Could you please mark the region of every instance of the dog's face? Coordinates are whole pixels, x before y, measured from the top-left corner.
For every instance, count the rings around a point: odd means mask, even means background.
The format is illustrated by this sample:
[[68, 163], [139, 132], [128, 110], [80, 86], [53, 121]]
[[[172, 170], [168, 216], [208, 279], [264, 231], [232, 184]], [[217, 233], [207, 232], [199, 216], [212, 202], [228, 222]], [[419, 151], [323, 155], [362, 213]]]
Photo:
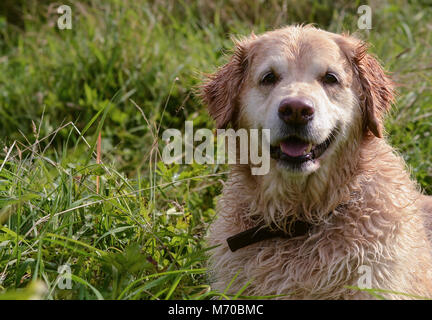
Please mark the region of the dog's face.
[[230, 121], [235, 128], [245, 128], [270, 129], [271, 156], [277, 170], [287, 171], [296, 175], [307, 175], [317, 170], [326, 162], [331, 162], [337, 150], [355, 136], [359, 139], [371, 132], [379, 138], [382, 133], [381, 117], [383, 112], [389, 109], [392, 98], [392, 85], [375, 59], [366, 53], [364, 44], [353, 38], [330, 33], [310, 27], [288, 27], [238, 42], [236, 50], [229, 63], [220, 69], [204, 86], [203, 95], [209, 107], [209, 112], [216, 120], [218, 127], [225, 127]]

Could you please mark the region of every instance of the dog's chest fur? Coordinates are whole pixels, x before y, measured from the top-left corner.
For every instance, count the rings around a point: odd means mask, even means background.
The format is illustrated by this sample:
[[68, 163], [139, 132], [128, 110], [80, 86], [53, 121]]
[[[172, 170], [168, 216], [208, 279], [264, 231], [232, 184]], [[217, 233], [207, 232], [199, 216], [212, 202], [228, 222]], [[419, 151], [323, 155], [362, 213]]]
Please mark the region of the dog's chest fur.
[[[220, 245], [212, 251], [211, 263], [215, 288], [223, 291], [236, 275], [238, 276], [231, 286], [229, 292], [236, 293], [250, 280], [250, 284], [243, 294], [252, 295], [285, 295], [281, 298], [310, 299], [372, 298], [367, 293], [347, 288], [347, 286], [357, 287], [367, 283], [368, 272], [370, 272], [371, 287], [424, 296], [432, 296], [431, 280], [424, 280], [428, 276], [426, 272], [432, 268], [430, 247], [426, 240], [425, 231], [422, 218], [416, 203], [409, 195], [415, 194], [415, 186], [402, 166], [396, 176], [393, 170], [370, 174], [366, 168], [356, 181], [347, 186], [347, 190], [351, 195], [349, 201], [337, 209], [327, 218], [312, 228], [309, 235], [293, 239], [274, 238], [231, 252], [226, 243], [227, 238], [253, 226], [253, 216], [265, 216], [270, 211], [284, 210], [283, 205], [268, 200], [268, 212], [257, 204], [260, 200], [257, 189], [251, 187], [250, 178], [244, 170], [235, 170], [227, 184], [218, 205], [218, 218], [211, 227], [209, 239], [209, 246]], [[397, 157], [390, 152], [379, 160], [391, 162], [393, 166], [403, 165]], [[402, 297], [389, 294], [382, 294], [387, 297]]]

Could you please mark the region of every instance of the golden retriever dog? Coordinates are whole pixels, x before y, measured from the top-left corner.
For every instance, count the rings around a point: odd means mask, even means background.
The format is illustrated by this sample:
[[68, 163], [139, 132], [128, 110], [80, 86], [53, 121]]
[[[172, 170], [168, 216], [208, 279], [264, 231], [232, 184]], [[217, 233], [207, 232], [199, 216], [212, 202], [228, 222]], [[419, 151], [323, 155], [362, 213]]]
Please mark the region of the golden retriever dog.
[[363, 288], [382, 289], [378, 294], [388, 298], [432, 297], [432, 255], [427, 217], [432, 213], [432, 200], [422, 195], [416, 182], [412, 180], [403, 160], [386, 141], [382, 121], [394, 98], [393, 83], [375, 58], [367, 52], [367, 44], [351, 36], [334, 34], [309, 26], [292, 26], [238, 40], [233, 54], [228, 63], [209, 76], [202, 86], [202, 97], [218, 128], [224, 128], [230, 124], [233, 129], [270, 129], [270, 172], [265, 175], [252, 175], [250, 164], [233, 164], [217, 207], [217, 218], [210, 228], [208, 243], [214, 247], [210, 261], [213, 288], [233, 294], [246, 287], [242, 294], [258, 296], [278, 295], [290, 299], [368, 299], [373, 297]]

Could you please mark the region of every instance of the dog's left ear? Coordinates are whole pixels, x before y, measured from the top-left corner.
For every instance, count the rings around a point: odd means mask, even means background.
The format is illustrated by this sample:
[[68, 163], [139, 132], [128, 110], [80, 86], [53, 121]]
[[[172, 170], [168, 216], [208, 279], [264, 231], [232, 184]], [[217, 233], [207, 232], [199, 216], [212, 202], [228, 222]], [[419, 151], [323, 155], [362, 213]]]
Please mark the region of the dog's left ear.
[[[228, 63], [223, 66], [213, 74], [209, 75], [207, 80], [201, 87], [201, 91], [200, 95], [207, 106], [210, 115], [216, 122], [217, 128], [225, 128], [233, 120], [233, 116], [238, 103], [238, 98], [245, 76], [246, 70], [248, 66], [248, 60], [247, 56], [248, 46], [250, 39], [237, 41], [235, 50]], [[251, 40], [254, 36], [252, 34]]]
[[394, 101], [394, 84], [385, 72], [379, 62], [367, 52], [367, 45], [362, 43], [356, 47], [354, 58], [354, 65], [357, 71], [361, 86], [366, 114], [366, 120], [367, 128], [377, 137], [381, 138], [383, 130], [382, 118], [386, 112], [390, 110], [392, 102]]
[[382, 119], [386, 112], [390, 110], [392, 102], [394, 101], [394, 85], [393, 83], [380, 64], [371, 54], [367, 53], [368, 48], [367, 44], [355, 38], [344, 35], [342, 39], [342, 42], [338, 41], [343, 51], [344, 51], [352, 65], [355, 76], [357, 77], [360, 85], [360, 98], [365, 115], [365, 129], [373, 133], [376, 137], [381, 138], [383, 135], [383, 126]]

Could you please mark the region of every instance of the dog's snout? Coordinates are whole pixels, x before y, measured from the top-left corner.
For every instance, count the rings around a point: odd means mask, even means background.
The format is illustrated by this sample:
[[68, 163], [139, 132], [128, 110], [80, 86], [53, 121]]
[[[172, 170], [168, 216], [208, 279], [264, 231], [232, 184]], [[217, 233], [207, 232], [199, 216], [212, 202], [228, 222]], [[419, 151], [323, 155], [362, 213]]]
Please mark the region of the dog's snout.
[[313, 102], [307, 98], [299, 97], [289, 97], [282, 100], [279, 106], [278, 111], [279, 117], [285, 122], [289, 124], [306, 124], [313, 119], [314, 113], [314, 109]]

